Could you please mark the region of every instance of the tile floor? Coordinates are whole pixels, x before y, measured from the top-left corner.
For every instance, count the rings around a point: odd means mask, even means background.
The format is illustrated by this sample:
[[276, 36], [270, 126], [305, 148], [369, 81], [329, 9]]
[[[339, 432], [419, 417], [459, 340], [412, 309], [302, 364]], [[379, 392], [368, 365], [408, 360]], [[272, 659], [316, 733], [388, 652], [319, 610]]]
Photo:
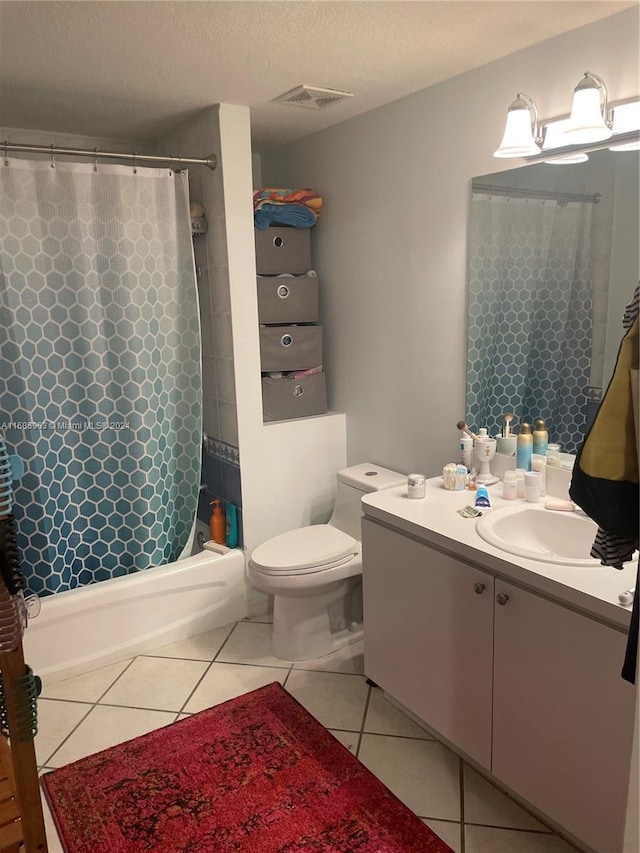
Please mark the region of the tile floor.
[[[233, 624], [45, 688], [39, 702], [40, 730], [35, 742], [38, 762], [43, 770], [55, 768], [251, 690], [277, 680], [366, 765], [380, 779], [458, 853], [571, 853], [574, 849], [472, 769], [438, 741], [384, 699], [381, 690], [369, 687], [364, 680], [362, 643], [315, 661], [292, 664], [272, 656], [270, 649], [271, 624], [264, 617]], [[50, 815], [45, 807], [50, 853], [62, 853]]]

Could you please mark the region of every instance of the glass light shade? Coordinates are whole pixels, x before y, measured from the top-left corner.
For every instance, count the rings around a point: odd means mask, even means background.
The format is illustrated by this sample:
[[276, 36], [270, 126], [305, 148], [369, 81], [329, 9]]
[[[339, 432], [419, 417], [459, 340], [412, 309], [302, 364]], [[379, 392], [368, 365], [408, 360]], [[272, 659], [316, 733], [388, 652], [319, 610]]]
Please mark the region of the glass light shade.
[[576, 153], [546, 160], [543, 163], [555, 165], [563, 165], [586, 162], [589, 159], [587, 154], [583, 153]]
[[[569, 119], [565, 119], [546, 123], [545, 128], [544, 139], [542, 147], [543, 152], [550, 151], [572, 144], [569, 140], [565, 138], [565, 130], [569, 123]], [[557, 157], [552, 157], [544, 162], [548, 164], [557, 165], [563, 165], [588, 161], [587, 154], [579, 152], [565, 154]]]
[[515, 158], [535, 155], [540, 153], [540, 149], [534, 139], [533, 135], [530, 108], [510, 108], [507, 115], [507, 120], [503, 138], [498, 149], [492, 155], [497, 158]]
[[[613, 135], [624, 133], [635, 130], [640, 130], [640, 101], [621, 105], [614, 108], [613, 113], [613, 122], [612, 131]], [[636, 141], [619, 145], [610, 145], [610, 151], [627, 151], [640, 150], [640, 141]]]
[[601, 104], [600, 89], [595, 86], [578, 88], [574, 93], [571, 115], [565, 130], [566, 144], [585, 144], [608, 139], [612, 133], [611, 129], [605, 123]]

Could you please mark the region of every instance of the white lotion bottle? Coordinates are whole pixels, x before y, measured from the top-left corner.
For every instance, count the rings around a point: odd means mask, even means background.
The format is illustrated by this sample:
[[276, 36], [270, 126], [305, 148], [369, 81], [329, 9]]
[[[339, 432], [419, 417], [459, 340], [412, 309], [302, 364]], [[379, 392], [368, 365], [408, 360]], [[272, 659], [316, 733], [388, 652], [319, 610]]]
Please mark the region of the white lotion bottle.
[[532, 461], [531, 463], [532, 471], [536, 471], [541, 474], [540, 487], [540, 497], [546, 497], [546, 473], [547, 459], [546, 455], [542, 455], [534, 453], [532, 456]]
[[462, 434], [460, 440], [460, 461], [469, 471], [473, 466], [473, 452], [474, 442], [470, 435]]

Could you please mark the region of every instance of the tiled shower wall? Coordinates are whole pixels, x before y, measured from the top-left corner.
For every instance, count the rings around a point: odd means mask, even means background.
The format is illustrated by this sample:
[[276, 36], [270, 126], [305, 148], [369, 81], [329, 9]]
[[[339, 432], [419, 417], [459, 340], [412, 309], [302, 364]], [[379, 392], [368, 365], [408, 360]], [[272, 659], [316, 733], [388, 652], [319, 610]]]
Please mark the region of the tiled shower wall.
[[200, 307], [202, 339], [203, 421], [204, 438], [203, 443], [202, 488], [198, 515], [201, 520], [208, 521], [210, 513], [209, 503], [216, 497], [238, 506], [240, 544], [242, 544], [242, 506], [234, 365], [225, 214], [222, 175], [223, 166], [219, 156], [221, 147], [218, 108], [214, 106], [204, 111], [193, 121], [179, 128], [159, 141], [158, 147], [184, 157], [206, 157], [215, 152], [219, 157], [217, 167], [213, 172], [206, 167], [189, 167], [190, 199], [203, 205], [208, 225], [207, 234], [194, 236], [194, 250]]

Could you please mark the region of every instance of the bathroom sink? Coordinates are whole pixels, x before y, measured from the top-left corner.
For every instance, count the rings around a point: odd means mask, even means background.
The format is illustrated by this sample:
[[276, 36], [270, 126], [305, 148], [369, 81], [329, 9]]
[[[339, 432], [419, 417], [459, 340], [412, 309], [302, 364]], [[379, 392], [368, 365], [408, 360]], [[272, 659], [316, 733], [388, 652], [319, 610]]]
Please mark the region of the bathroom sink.
[[590, 518], [575, 512], [563, 512], [546, 510], [541, 506], [519, 506], [493, 510], [476, 521], [476, 530], [480, 537], [491, 545], [508, 553], [539, 561], [570, 566], [599, 566], [599, 561], [590, 557], [590, 552], [598, 527]]

